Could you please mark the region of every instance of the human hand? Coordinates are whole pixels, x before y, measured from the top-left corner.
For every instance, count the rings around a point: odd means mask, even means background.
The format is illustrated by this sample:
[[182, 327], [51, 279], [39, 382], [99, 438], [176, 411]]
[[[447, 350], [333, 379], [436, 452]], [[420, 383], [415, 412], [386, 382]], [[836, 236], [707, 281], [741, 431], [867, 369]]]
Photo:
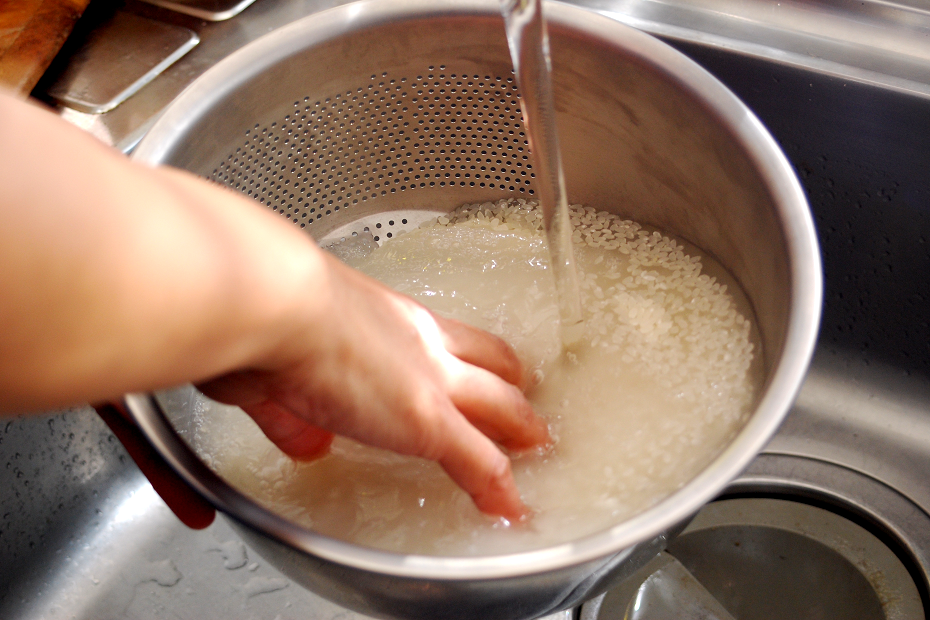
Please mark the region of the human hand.
[[[0, 214], [0, 280], [0, 412], [40, 411], [82, 402], [113, 402], [122, 394], [194, 382], [215, 398], [242, 406], [283, 450], [301, 459], [324, 453], [334, 432], [385, 449], [436, 460], [473, 497], [480, 510], [515, 520], [525, 513], [511, 475], [509, 461], [495, 444], [519, 450], [546, 442], [549, 435], [517, 387], [522, 372], [511, 350], [497, 339], [464, 325], [436, 318], [421, 306], [352, 270], [322, 252], [304, 232], [247, 197], [177, 170], [136, 165], [54, 115], [0, 93]], [[59, 182], [42, 182], [52, 170]]]
[[480, 511], [518, 521], [527, 514], [513, 479], [509, 460], [494, 443], [511, 450], [523, 450], [549, 442], [548, 429], [522, 394], [523, 370], [513, 350], [500, 339], [463, 323], [437, 317], [412, 300], [325, 255], [325, 282], [315, 282], [312, 309], [284, 344], [249, 370], [235, 372], [199, 385], [209, 397], [242, 407], [277, 446], [295, 458], [306, 460], [326, 454], [335, 432], [366, 444], [437, 461], [457, 484], [471, 495]]

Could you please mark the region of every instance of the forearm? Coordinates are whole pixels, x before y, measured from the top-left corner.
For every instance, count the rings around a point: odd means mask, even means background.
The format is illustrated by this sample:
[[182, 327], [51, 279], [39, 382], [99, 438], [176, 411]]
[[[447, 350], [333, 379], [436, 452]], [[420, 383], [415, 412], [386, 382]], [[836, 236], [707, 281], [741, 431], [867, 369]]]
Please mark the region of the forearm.
[[296, 457], [307, 458], [324, 452], [334, 432], [382, 448], [436, 460], [474, 499], [479, 509], [515, 520], [526, 515], [506, 457], [489, 437], [513, 449], [524, 449], [548, 441], [548, 431], [515, 384], [523, 374], [518, 359], [505, 343], [482, 331], [436, 319], [423, 307], [325, 256], [301, 231], [250, 200], [180, 172], [136, 165], [60, 120], [0, 95], [0, 412], [39, 410], [191, 381], [218, 399], [244, 408], [275, 443]]
[[263, 359], [286, 338], [295, 320], [313, 312], [314, 294], [324, 297], [326, 280], [320, 254], [305, 235], [249, 200], [175, 171], [138, 166], [55, 117], [0, 96], [0, 305], [0, 411], [31, 410], [114, 397], [124, 392], [212, 377]]

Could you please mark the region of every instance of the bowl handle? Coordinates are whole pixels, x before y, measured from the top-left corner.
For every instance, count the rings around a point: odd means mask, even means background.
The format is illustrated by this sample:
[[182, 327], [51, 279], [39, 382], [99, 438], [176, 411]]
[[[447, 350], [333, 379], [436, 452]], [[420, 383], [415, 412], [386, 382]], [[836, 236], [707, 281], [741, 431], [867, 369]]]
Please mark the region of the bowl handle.
[[155, 490], [172, 511], [184, 524], [193, 529], [204, 529], [212, 523], [215, 517], [215, 509], [199, 495], [179, 476], [175, 472], [150, 444], [143, 434], [128, 416], [122, 405], [111, 403], [94, 405], [94, 409], [118, 439]]

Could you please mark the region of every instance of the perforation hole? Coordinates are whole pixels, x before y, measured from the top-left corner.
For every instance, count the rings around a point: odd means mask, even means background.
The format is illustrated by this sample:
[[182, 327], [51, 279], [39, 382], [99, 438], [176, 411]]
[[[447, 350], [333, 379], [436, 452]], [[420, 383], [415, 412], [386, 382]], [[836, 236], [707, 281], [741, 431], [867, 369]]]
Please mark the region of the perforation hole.
[[531, 194], [534, 177], [520, 111], [520, 102], [514, 78], [453, 71], [433, 65], [413, 77], [372, 74], [367, 83], [321, 99], [308, 96], [294, 102], [292, 111], [266, 125], [257, 124], [245, 132], [243, 143], [212, 172], [211, 179], [246, 193], [304, 228], [325, 217], [380, 196], [425, 188], [479, 187]]

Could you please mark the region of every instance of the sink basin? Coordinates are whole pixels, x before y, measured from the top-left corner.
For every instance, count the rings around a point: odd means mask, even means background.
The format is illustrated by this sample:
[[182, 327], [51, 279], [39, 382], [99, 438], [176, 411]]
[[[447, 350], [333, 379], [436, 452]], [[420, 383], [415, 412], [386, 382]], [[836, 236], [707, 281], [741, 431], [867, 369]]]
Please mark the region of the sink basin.
[[[757, 114], [783, 148], [806, 189], [818, 229], [825, 268], [825, 307], [817, 354], [797, 403], [781, 431], [743, 477], [734, 483], [729, 494], [794, 493], [847, 512], [894, 544], [926, 601], [930, 560], [930, 355], [930, 95], [892, 81], [866, 80], [752, 50], [725, 48], [714, 37], [686, 36], [679, 27], [656, 30], [728, 85]], [[8, 619], [199, 617], [344, 619], [356, 616], [292, 584], [244, 546], [222, 517], [204, 531], [189, 531], [174, 518], [94, 412], [87, 407], [0, 422], [0, 617]], [[156, 100], [175, 87], [180, 73], [198, 74], [210, 53], [209, 28], [220, 28], [227, 41], [236, 20], [242, 20], [238, 32], [256, 33], [278, 23], [269, 17], [278, 6], [285, 22], [322, 7], [322, 3], [294, 2], [285, 12], [283, 0], [264, 0], [223, 26], [202, 26], [200, 47], [171, 69], [167, 90], [153, 83]], [[132, 98], [112, 113], [110, 129], [134, 115]], [[660, 3], [604, 1], [596, 8], [620, 11]], [[143, 89], [136, 104], [146, 111], [152, 107]], [[649, 14], [653, 24], [666, 13], [656, 10]], [[98, 128], [110, 121], [99, 118], [87, 122]], [[194, 25], [173, 15], [165, 20]]]
[[337, 618], [346, 612], [294, 585], [248, 551], [222, 518], [204, 531], [187, 530], [166, 507], [92, 409], [84, 408], [63, 413], [8, 422], [0, 435], [0, 461], [7, 463], [0, 474], [3, 491], [0, 514], [0, 618], [15, 619], [208, 618]]

